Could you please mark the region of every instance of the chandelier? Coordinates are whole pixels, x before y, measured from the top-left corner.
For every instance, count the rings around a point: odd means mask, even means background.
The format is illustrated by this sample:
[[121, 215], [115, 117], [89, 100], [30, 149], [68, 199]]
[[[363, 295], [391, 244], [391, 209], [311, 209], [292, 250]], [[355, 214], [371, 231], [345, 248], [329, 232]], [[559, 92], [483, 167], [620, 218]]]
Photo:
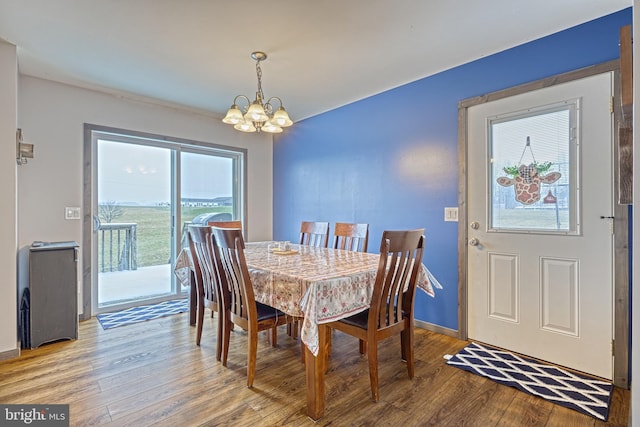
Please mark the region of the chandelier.
[[[260, 62], [266, 60], [267, 56], [264, 52], [256, 51], [250, 55], [256, 62], [256, 71], [258, 82], [258, 88], [255, 99], [252, 103], [247, 96], [241, 95], [236, 96], [231, 106], [222, 120], [224, 123], [233, 125], [235, 129], [244, 132], [258, 132], [281, 133], [283, 127], [287, 127], [293, 124], [282, 104], [281, 99], [277, 97], [270, 97], [265, 103], [261, 83], [262, 73]], [[242, 100], [248, 104], [241, 109], [238, 105], [238, 100]], [[273, 102], [277, 101], [279, 105], [278, 109], [274, 111]]]

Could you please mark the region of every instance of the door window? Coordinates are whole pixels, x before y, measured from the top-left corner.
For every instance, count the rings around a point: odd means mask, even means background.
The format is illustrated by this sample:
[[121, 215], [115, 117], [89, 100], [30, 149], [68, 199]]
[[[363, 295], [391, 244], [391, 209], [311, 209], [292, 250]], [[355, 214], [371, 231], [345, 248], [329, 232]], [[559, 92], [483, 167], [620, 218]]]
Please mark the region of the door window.
[[489, 218], [490, 231], [561, 233], [576, 233], [578, 229], [578, 189], [576, 183], [577, 138], [574, 131], [575, 127], [578, 99], [555, 105], [547, 106], [507, 115], [491, 117], [488, 121], [490, 174], [488, 188], [490, 193]]

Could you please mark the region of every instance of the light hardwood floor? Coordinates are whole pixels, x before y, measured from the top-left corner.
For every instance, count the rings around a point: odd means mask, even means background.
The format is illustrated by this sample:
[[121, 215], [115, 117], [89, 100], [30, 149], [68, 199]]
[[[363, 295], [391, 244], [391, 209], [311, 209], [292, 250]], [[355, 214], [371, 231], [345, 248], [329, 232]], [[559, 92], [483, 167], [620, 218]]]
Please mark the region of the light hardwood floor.
[[467, 342], [418, 329], [416, 333], [414, 380], [408, 380], [405, 366], [399, 358], [400, 350], [398, 337], [380, 344], [380, 402], [371, 401], [366, 357], [359, 356], [357, 340], [334, 331], [332, 354], [326, 378], [326, 400], [325, 415], [317, 424], [306, 417], [305, 380], [304, 366], [300, 361], [300, 346], [280, 328], [277, 348], [269, 347], [265, 333], [260, 335], [256, 376], [253, 389], [246, 388], [246, 334], [236, 329], [232, 334], [228, 368], [215, 361], [215, 320], [206, 317], [201, 347], [195, 346], [195, 328], [187, 326], [187, 313], [104, 331], [95, 319], [81, 323], [79, 340], [54, 343], [23, 352], [20, 358], [0, 362], [0, 404], [70, 404], [71, 426], [103, 425], [110, 426], [314, 426], [392, 425], [415, 426], [433, 425], [438, 426], [627, 426], [629, 407], [629, 391], [616, 388], [613, 394], [609, 420], [605, 423], [480, 377], [446, 365], [442, 355], [453, 354], [465, 346]]

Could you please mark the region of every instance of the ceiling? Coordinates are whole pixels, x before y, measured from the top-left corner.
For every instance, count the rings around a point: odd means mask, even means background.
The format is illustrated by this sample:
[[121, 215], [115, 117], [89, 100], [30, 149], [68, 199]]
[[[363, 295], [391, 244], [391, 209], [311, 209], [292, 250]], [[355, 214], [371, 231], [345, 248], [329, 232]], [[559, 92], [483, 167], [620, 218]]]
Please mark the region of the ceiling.
[[240, 0], [0, 0], [0, 38], [17, 46], [19, 70], [22, 74], [131, 97], [148, 97], [222, 116], [237, 94], [243, 94], [253, 99], [257, 88], [255, 65], [249, 54], [257, 49], [268, 53], [268, 59], [261, 63], [263, 91], [266, 97], [280, 96], [293, 120], [301, 120], [404, 84], [631, 6], [632, 0], [324, 0], [272, 0], [265, 2]]

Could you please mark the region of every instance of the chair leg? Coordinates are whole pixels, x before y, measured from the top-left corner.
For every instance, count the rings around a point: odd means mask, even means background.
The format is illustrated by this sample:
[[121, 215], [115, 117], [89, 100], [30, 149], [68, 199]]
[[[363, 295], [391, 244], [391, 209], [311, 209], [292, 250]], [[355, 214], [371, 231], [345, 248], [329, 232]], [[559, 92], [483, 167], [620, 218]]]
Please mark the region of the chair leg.
[[221, 320], [223, 323], [223, 340], [222, 349], [223, 347], [222, 356], [222, 365], [226, 367], [230, 341], [230, 335], [233, 324], [229, 317], [229, 313], [225, 312]]
[[407, 365], [408, 375], [411, 380], [414, 376], [414, 353], [413, 349], [414, 335], [414, 331], [412, 327], [408, 327], [401, 332], [401, 340], [402, 358], [406, 361]]
[[[217, 333], [217, 338], [216, 357], [217, 361], [221, 361], [221, 359], [224, 343], [223, 345], [224, 339], [224, 317], [222, 312], [218, 310]], [[213, 314], [213, 309], [212, 312]]]
[[255, 374], [256, 366], [257, 353], [258, 335], [256, 329], [250, 328], [248, 332], [248, 351], [247, 374], [247, 387], [251, 388], [253, 386], [253, 382]]
[[333, 328], [327, 328], [325, 352], [325, 371], [329, 371], [329, 360], [331, 356], [332, 346], [332, 337], [334, 330]]
[[287, 334], [294, 339], [297, 339], [298, 337], [301, 325], [302, 318], [295, 317], [292, 319], [294, 320], [289, 323], [287, 323]]
[[303, 364], [305, 363], [305, 355], [306, 351], [305, 350], [306, 346], [302, 340], [301, 334], [304, 320], [304, 317], [295, 317], [292, 323], [293, 327], [295, 331], [292, 337], [297, 339], [299, 336], [300, 342], [300, 357]]
[[197, 346], [200, 346], [203, 327], [204, 315], [204, 304], [202, 303], [202, 299], [201, 297], [197, 304], [197, 321], [196, 319], [197, 325], [197, 331], [196, 342]]
[[367, 352], [368, 356], [369, 370], [372, 398], [373, 402], [378, 402], [379, 398], [378, 370], [377, 346], [377, 342], [373, 342], [369, 343]]
[[275, 324], [271, 329], [271, 343], [272, 347], [277, 347], [277, 327]]
[[363, 340], [359, 340], [359, 351], [361, 355], [367, 354], [367, 342]]
[[298, 328], [296, 319], [294, 319], [294, 320], [288, 323], [287, 324], [287, 334], [291, 337], [295, 339], [297, 335], [297, 328]]

